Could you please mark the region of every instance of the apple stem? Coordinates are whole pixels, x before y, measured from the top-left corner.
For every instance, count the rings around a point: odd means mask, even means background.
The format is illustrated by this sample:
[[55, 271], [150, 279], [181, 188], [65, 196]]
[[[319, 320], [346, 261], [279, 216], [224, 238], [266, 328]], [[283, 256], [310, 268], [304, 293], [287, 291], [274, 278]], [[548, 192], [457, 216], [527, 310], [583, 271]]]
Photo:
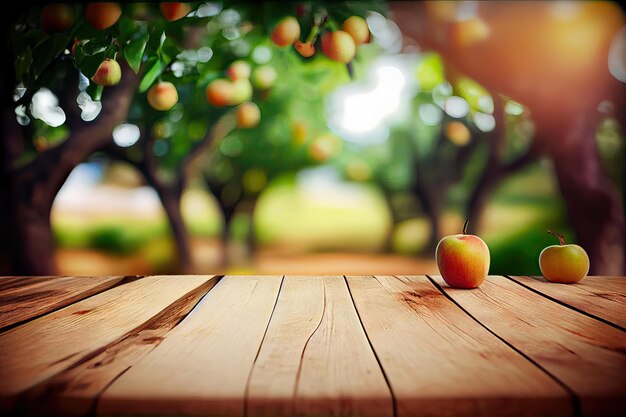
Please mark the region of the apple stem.
[[326, 19], [326, 15], [322, 14], [315, 15], [314, 22], [314, 23], [308, 37], [307, 38], [305, 42], [305, 43], [309, 44], [314, 42], [317, 37], [320, 27], [324, 22]]
[[564, 235], [553, 231], [548, 229], [547, 232], [552, 235], [556, 236], [559, 240], [559, 242], [561, 246], [565, 245], [565, 237]]
[[469, 221], [469, 217], [468, 220], [467, 218], [464, 224], [462, 233], [465, 235], [467, 234], [467, 229]]

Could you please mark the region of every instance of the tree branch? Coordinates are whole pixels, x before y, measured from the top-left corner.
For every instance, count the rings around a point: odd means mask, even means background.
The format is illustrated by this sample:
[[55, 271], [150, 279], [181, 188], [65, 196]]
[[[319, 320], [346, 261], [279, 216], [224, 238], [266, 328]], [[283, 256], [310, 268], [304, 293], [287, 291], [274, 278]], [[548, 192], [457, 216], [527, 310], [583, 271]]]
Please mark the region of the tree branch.
[[[217, 142], [229, 134], [236, 126], [235, 119], [232, 113], [228, 110], [224, 110], [220, 115], [217, 122], [209, 124], [205, 137], [193, 145], [191, 149], [181, 161], [178, 167], [177, 173], [179, 178], [183, 180], [187, 178], [190, 168], [197, 158], [207, 150], [217, 145]], [[182, 186], [184, 189], [184, 182]]]

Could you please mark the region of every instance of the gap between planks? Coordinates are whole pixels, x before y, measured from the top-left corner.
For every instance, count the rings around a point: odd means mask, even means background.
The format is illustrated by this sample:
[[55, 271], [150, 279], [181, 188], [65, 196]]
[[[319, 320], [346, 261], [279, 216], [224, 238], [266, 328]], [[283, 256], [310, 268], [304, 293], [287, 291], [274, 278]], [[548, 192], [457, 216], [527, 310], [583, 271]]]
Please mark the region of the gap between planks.
[[622, 401], [626, 396], [626, 360], [626, 334], [622, 331], [531, 291], [509, 279], [499, 276], [490, 276], [478, 290], [466, 291], [448, 287], [440, 276], [430, 278], [442, 287], [447, 294], [481, 324], [535, 361], [574, 392], [583, 416], [626, 415], [626, 404]]
[[[614, 327], [619, 330], [626, 332], [626, 328], [619, 323], [624, 323], [624, 321], [617, 323], [615, 319], [609, 319], [577, 306], [572, 301], [562, 300], [528, 284], [521, 281], [520, 277], [507, 275], [503, 275], [505, 277], [529, 290], [542, 296], [556, 303], [564, 306], [584, 315], [597, 320], [610, 326]], [[577, 289], [576, 284], [557, 284], [551, 283], [546, 285], [556, 286], [560, 289], [569, 287]], [[585, 289], [584, 290], [597, 297], [600, 298], [598, 294]], [[586, 280], [601, 279], [601, 277], [587, 277]], [[524, 277], [531, 280], [535, 280], [533, 277]], [[546, 281], [536, 280], [538, 284]], [[626, 305], [622, 307], [626, 311]], [[626, 278], [621, 278], [625, 280]]]
[[546, 369], [522, 351], [492, 330], [474, 316], [462, 306], [452, 297], [446, 292], [440, 284], [433, 279], [431, 275], [425, 275], [439, 291], [457, 307], [470, 317], [473, 320], [497, 338], [504, 344], [538, 368], [547, 375], [565, 390], [571, 398], [574, 412], [574, 417], [579, 417], [581, 414], [580, 399], [576, 393], [571, 388], [555, 375]]
[[[85, 276], [77, 277], [3, 277], [0, 281], [0, 334], [38, 318], [44, 316], [111, 289], [135, 281], [144, 276], [132, 276], [90, 277]], [[71, 288], [80, 282], [80, 287]], [[70, 287], [68, 291], [66, 284]]]

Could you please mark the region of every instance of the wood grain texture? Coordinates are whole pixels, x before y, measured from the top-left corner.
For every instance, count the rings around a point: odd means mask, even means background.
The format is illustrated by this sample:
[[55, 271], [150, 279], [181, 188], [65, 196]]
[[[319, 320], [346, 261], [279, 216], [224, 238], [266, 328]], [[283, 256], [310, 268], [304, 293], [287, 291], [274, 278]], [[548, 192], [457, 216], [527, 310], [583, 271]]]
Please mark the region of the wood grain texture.
[[99, 394], [118, 377], [139, 361], [162, 342], [172, 328], [178, 324], [216, 283], [219, 279], [215, 277], [194, 289], [164, 309], [156, 316], [145, 323], [143, 327], [134, 330], [90, 359], [56, 375], [22, 394], [18, 400], [18, 408], [23, 416], [88, 416], [95, 407], [95, 402]]
[[399, 277], [379, 276], [375, 277], [346, 277], [358, 312], [369, 338], [386, 374], [395, 397], [398, 416], [567, 416], [573, 414], [572, 402], [566, 391], [545, 373], [500, 341], [449, 300], [424, 276]]
[[626, 333], [550, 300], [504, 277], [490, 276], [477, 290], [467, 291], [453, 289], [447, 286], [441, 277], [433, 277], [443, 290], [470, 314], [495, 333], [529, 357], [573, 390], [579, 398], [583, 416], [626, 416]]
[[212, 277], [202, 276], [160, 277], [149, 277], [116, 287], [7, 331], [0, 336], [0, 412], [13, 406], [17, 394], [72, 366], [82, 362], [99, 353], [109, 345], [134, 330], [141, 327], [164, 309], [199, 286], [207, 282]]
[[549, 283], [542, 277], [510, 276], [514, 281], [531, 288], [543, 294], [591, 315], [603, 319], [626, 330], [626, 278], [604, 277], [587, 277], [578, 283], [570, 285]]
[[0, 330], [7, 327], [42, 315], [61, 308], [115, 286], [128, 279], [120, 276], [118, 277], [7, 277], [0, 279]]
[[277, 299], [282, 280], [281, 276], [225, 276], [182, 322], [170, 332], [167, 338], [140, 362], [121, 376], [103, 393], [98, 402], [98, 414], [111, 415], [176, 415], [239, 416], [243, 414], [245, 393], [247, 382]]
[[294, 415], [393, 416], [393, 402], [389, 389], [359, 320], [343, 277], [287, 276], [284, 281], [276, 308], [250, 378], [247, 402], [247, 416], [289, 416]]

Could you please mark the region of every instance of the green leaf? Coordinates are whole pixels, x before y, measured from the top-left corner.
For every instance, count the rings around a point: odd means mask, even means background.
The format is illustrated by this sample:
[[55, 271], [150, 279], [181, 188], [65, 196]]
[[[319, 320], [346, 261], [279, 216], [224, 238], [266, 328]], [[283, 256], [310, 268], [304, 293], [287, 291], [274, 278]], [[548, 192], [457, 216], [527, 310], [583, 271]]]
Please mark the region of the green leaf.
[[30, 83], [30, 69], [33, 61], [32, 56], [32, 51], [30, 46], [26, 46], [23, 53], [20, 53], [17, 57], [15, 64], [16, 78], [17, 82], [23, 82], [24, 86], [28, 88]]
[[65, 48], [68, 42], [68, 38], [62, 34], [55, 34], [47, 37], [36, 46], [33, 51], [33, 69], [35, 77], [38, 77], [41, 73]]
[[123, 53], [128, 63], [134, 72], [137, 74], [140, 68], [143, 56], [149, 37], [148, 33], [146, 31], [142, 37], [131, 41], [124, 49]]
[[101, 64], [105, 57], [106, 48], [101, 49], [100, 51], [94, 54], [85, 54], [86, 50], [85, 46], [89, 44], [90, 42], [84, 45], [78, 45], [75, 49], [75, 55], [74, 57], [75, 65], [86, 77], [90, 78], [94, 75], [100, 64]]
[[89, 86], [87, 87], [86, 92], [89, 94], [93, 101], [100, 101], [104, 87], [95, 83], [91, 82]]
[[148, 90], [153, 83], [161, 74], [165, 68], [166, 64], [160, 60], [155, 58], [151, 58], [148, 62], [148, 66], [149, 68], [146, 73], [141, 82], [138, 90], [142, 93]]
[[118, 22], [119, 33], [118, 40], [120, 43], [124, 43], [128, 40], [131, 39], [138, 29], [139, 22], [136, 22], [126, 16], [122, 15]]

